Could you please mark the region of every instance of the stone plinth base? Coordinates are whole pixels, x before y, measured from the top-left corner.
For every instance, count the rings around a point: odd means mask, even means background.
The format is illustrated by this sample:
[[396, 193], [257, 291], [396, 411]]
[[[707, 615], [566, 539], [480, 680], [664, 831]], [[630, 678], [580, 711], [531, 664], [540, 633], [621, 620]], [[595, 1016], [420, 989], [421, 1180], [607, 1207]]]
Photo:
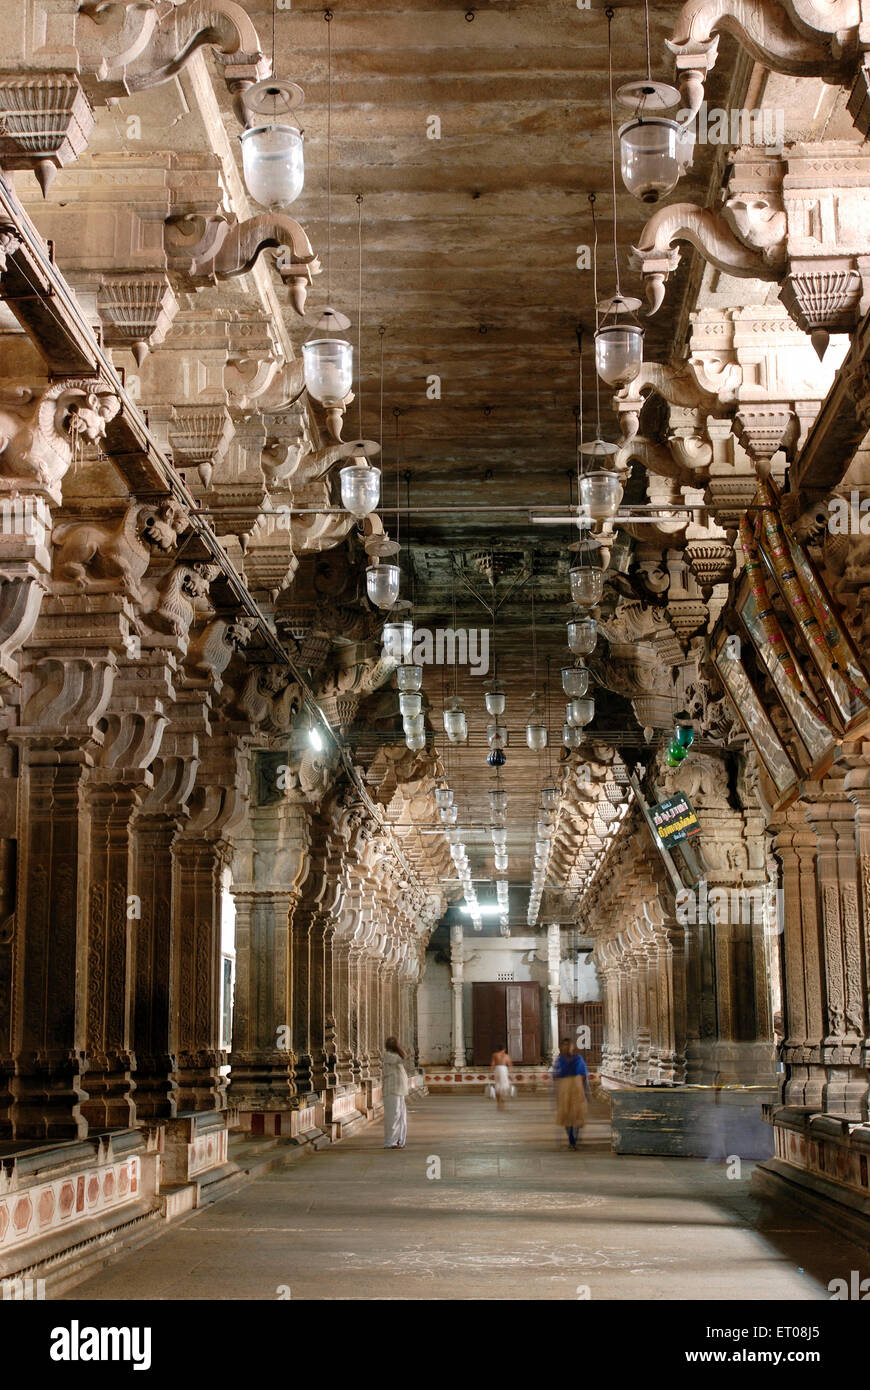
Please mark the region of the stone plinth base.
[[326, 1106], [321, 1096], [312, 1098], [306, 1097], [301, 1104], [292, 1109], [264, 1111], [239, 1110], [237, 1128], [253, 1136], [281, 1137], [295, 1144], [315, 1144], [326, 1139]]
[[158, 1190], [158, 1131], [117, 1130], [110, 1135], [57, 1144], [47, 1144], [4, 1155], [0, 1149], [0, 1280], [28, 1278], [43, 1280], [52, 1293], [85, 1276], [90, 1266], [102, 1263], [109, 1249], [129, 1248], [153, 1234], [151, 1226], [163, 1223]]
[[644, 1087], [634, 1089], [610, 1089], [613, 1149], [616, 1153], [659, 1155], [724, 1159], [730, 1156], [752, 1159], [767, 1159], [773, 1152], [771, 1132], [762, 1115], [762, 1104], [772, 1100], [776, 1092], [764, 1087]]
[[870, 1248], [870, 1124], [850, 1122], [839, 1117], [773, 1104], [765, 1107], [765, 1117], [773, 1128], [775, 1156], [754, 1170], [751, 1189], [757, 1196], [796, 1202], [821, 1222], [847, 1238]]
[[190, 1205], [195, 1207], [215, 1197], [218, 1189], [241, 1180], [244, 1176], [236, 1164], [228, 1161], [228, 1125], [226, 1112], [187, 1112], [163, 1123], [160, 1188], [167, 1201], [171, 1197], [176, 1205], [187, 1201], [179, 1195], [179, 1190], [186, 1187], [194, 1188], [189, 1197]]
[[326, 1123], [330, 1129], [332, 1141], [336, 1141], [349, 1135], [369, 1118], [368, 1111], [368, 1086], [372, 1083], [364, 1081], [361, 1090], [330, 1091], [326, 1092]]
[[[464, 1067], [459, 1070], [435, 1066], [423, 1070], [423, 1083], [430, 1094], [484, 1094], [487, 1086], [493, 1083], [493, 1072], [487, 1068]], [[525, 1066], [516, 1068], [514, 1078], [517, 1094], [545, 1092], [550, 1088], [550, 1068], [543, 1066]]]

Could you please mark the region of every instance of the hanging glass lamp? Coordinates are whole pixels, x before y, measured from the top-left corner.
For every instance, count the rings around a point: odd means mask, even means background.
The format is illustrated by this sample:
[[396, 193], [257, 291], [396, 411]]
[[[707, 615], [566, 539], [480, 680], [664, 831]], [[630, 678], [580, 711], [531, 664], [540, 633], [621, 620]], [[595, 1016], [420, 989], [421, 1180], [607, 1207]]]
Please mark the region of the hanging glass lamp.
[[580, 503], [584, 516], [596, 521], [611, 519], [618, 510], [623, 494], [623, 487], [618, 475], [614, 471], [596, 470], [591, 472], [581, 474], [579, 481], [579, 493]]
[[[399, 663], [410, 662], [413, 644], [414, 626], [412, 621], [406, 620], [402, 622], [391, 622], [385, 623], [382, 632], [383, 649], [385, 657]], [[404, 688], [399, 680], [399, 689]]]
[[571, 568], [569, 574], [572, 601], [579, 607], [593, 607], [599, 603], [603, 595], [605, 575], [604, 570], [597, 566], [586, 564]]
[[593, 618], [587, 618], [567, 622], [567, 633], [569, 650], [576, 655], [588, 655], [594, 650], [597, 642], [597, 621]]
[[689, 128], [672, 119], [656, 116], [644, 118], [639, 117], [620, 126], [619, 133], [622, 180], [630, 193], [649, 204], [655, 203], [672, 191], [692, 161], [694, 142], [694, 136]]
[[487, 712], [497, 719], [500, 715], [504, 713], [506, 700], [502, 684], [497, 680], [493, 680], [485, 692], [485, 703]]
[[573, 698], [568, 705], [568, 723], [575, 727], [584, 727], [594, 718], [595, 708], [594, 698], [588, 697], [586, 698]]
[[453, 743], [460, 743], [465, 741], [467, 737], [467, 719], [463, 703], [458, 697], [451, 697], [446, 703], [443, 714], [444, 728], [448, 738]]
[[564, 694], [571, 699], [584, 696], [587, 692], [589, 686], [590, 676], [589, 670], [583, 665], [573, 667], [563, 668], [561, 675]]
[[448, 808], [453, 806], [454, 800], [454, 793], [452, 789], [447, 786], [443, 785], [435, 788], [435, 801], [439, 808]]
[[643, 358], [643, 344], [644, 330], [628, 317], [639, 305], [639, 301], [627, 299], [618, 293], [602, 305], [603, 315], [601, 325], [594, 335], [596, 372], [609, 387], [618, 388], [632, 382], [639, 373]]
[[409, 663], [400, 665], [396, 671], [397, 685], [400, 692], [419, 692], [422, 686], [423, 670], [421, 665]]
[[337, 335], [350, 326], [350, 320], [331, 307], [326, 307], [315, 329], [319, 336], [304, 343], [302, 347], [305, 385], [309, 395], [322, 405], [332, 407], [341, 405], [351, 391], [353, 377], [353, 345]]
[[537, 752], [541, 751], [547, 746], [548, 736], [547, 726], [539, 716], [529, 719], [526, 728], [527, 744], [530, 750]]
[[287, 118], [303, 103], [303, 90], [294, 83], [282, 79], [268, 78], [249, 86], [241, 96], [247, 125], [240, 137], [244, 180], [250, 197], [267, 208], [287, 207], [298, 198], [304, 186], [304, 160], [302, 131]]
[[422, 705], [422, 694], [418, 691], [401, 691], [399, 694], [399, 706], [401, 714], [405, 717], [414, 717], [418, 716], [422, 717], [421, 713]]
[[400, 586], [400, 570], [397, 565], [378, 563], [374, 563], [366, 569], [367, 592], [370, 600], [377, 606], [384, 609], [391, 608], [398, 598]]
[[680, 746], [688, 750], [691, 746], [695, 737], [695, 729], [690, 715], [685, 710], [677, 711], [675, 716], [674, 741]]

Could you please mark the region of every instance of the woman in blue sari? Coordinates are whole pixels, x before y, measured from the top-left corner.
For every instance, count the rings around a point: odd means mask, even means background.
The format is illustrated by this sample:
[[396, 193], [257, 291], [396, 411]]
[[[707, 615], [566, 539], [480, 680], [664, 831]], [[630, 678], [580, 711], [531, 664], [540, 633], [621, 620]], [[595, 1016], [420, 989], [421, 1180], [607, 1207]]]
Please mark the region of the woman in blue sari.
[[588, 1072], [584, 1059], [568, 1038], [563, 1038], [560, 1043], [559, 1052], [552, 1071], [556, 1094], [556, 1124], [566, 1129], [570, 1149], [576, 1149], [579, 1134], [585, 1122], [586, 1102], [590, 1097]]

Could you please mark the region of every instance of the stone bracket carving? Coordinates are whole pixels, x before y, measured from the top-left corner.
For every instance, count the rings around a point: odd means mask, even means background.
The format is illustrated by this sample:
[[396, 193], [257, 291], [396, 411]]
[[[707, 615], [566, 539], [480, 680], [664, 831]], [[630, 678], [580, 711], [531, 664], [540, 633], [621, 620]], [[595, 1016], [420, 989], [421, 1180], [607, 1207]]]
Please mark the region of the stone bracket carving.
[[33, 169], [45, 195], [59, 168], [76, 160], [86, 147], [95, 122], [94, 114], [78, 79], [74, 74], [53, 73], [22, 77], [0, 76], [0, 165], [5, 169]]
[[[271, 70], [255, 28], [244, 8], [231, 0], [185, 0], [178, 4], [164, 1], [148, 6], [129, 0], [94, 0], [81, 6], [75, 36], [82, 71], [100, 97], [121, 96], [160, 85], [175, 76], [201, 47], [210, 45], [231, 60], [230, 73], [234, 65], [243, 64], [251, 82], [268, 75]], [[119, 11], [123, 12], [121, 22], [111, 33], [112, 22]]]
[[140, 367], [149, 349], [162, 343], [178, 311], [179, 306], [168, 277], [160, 274], [136, 276], [109, 276], [102, 279], [97, 294], [96, 305], [104, 330], [103, 340], [106, 346], [129, 348]]
[[765, 205], [756, 206], [749, 223], [743, 222], [749, 232], [751, 225], [766, 224], [771, 240], [762, 248], [739, 239], [722, 215], [693, 204], [679, 203], [666, 206], [657, 211], [644, 227], [639, 245], [633, 248], [633, 262], [643, 275], [651, 314], [656, 313], [663, 303], [666, 279], [678, 268], [680, 255], [674, 243], [685, 241], [695, 246], [706, 260], [720, 270], [737, 277], [773, 280], [780, 278], [785, 232], [785, 217], [783, 212]]
[[817, 76], [840, 82], [854, 66], [860, 19], [860, 0], [836, 0], [832, 5], [822, 0], [786, 0], [782, 6], [774, 0], [687, 0], [680, 12], [671, 38], [665, 42], [675, 59], [683, 96], [692, 117], [700, 110], [704, 97], [704, 80], [716, 63], [719, 42], [715, 30], [731, 32], [755, 60], [776, 72], [797, 76]]
[[303, 314], [307, 290], [313, 275], [320, 272], [320, 263], [301, 225], [284, 214], [264, 213], [239, 223], [214, 214], [206, 218], [193, 214], [169, 220], [166, 227], [165, 242], [167, 255], [174, 270], [186, 275], [192, 287], [239, 276], [251, 270], [261, 253], [270, 247], [277, 250], [276, 266], [283, 280], [291, 284], [291, 300], [297, 312]]

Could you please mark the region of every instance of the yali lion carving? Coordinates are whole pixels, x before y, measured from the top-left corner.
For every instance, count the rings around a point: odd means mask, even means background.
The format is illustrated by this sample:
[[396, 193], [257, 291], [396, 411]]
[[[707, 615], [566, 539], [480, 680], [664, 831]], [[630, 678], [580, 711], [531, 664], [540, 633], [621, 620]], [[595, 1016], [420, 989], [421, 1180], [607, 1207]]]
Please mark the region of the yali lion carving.
[[76, 444], [97, 444], [104, 436], [107, 424], [120, 412], [119, 397], [95, 381], [84, 379], [64, 379], [53, 383], [36, 398], [27, 390], [19, 392], [16, 400], [0, 405], [0, 489], [18, 491], [33, 487], [44, 489], [59, 502], [59, 486], [70, 466]]
[[53, 569], [55, 579], [73, 583], [80, 591], [103, 592], [114, 590], [119, 584], [132, 599], [143, 601], [142, 581], [154, 553], [166, 554], [175, 548], [178, 537], [189, 527], [189, 517], [186, 510], [172, 500], [166, 500], [157, 506], [133, 504], [114, 525], [91, 522], [67, 522], [54, 527], [52, 539], [56, 547]]

